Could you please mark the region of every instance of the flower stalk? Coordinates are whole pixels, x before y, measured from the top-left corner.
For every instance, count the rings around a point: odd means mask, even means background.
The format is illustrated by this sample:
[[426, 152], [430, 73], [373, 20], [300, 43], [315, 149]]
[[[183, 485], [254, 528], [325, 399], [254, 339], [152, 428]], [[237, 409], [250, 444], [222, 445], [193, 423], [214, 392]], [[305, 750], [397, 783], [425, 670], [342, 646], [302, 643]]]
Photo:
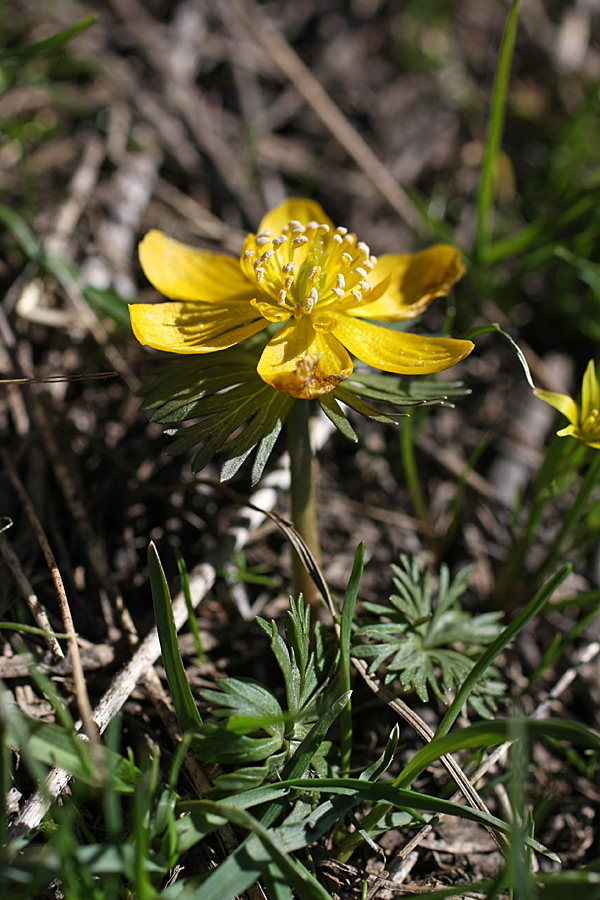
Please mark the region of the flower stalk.
[[[318, 479], [318, 464], [312, 453], [309, 426], [309, 403], [300, 401], [294, 404], [286, 424], [288, 435], [288, 448], [290, 459], [290, 502], [292, 523], [311, 551], [318, 565], [322, 561], [316, 511], [316, 487]], [[311, 622], [315, 622], [319, 615], [320, 607], [318, 591], [313, 581], [296, 551], [292, 549], [292, 565], [293, 593], [296, 599], [301, 592], [311, 611]]]

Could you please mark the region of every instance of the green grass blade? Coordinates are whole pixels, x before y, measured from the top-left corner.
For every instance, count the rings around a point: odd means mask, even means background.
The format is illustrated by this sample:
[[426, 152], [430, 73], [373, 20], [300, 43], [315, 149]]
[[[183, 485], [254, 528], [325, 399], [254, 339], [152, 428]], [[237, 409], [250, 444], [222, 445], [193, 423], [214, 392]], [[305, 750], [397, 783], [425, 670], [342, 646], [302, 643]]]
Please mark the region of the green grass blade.
[[[340, 638], [340, 661], [339, 666], [341, 691], [349, 693], [351, 689], [351, 669], [350, 652], [352, 628], [352, 624], [357, 597], [364, 566], [365, 544], [361, 543], [358, 547], [355, 556], [353, 567], [342, 607]], [[349, 773], [351, 764], [352, 736], [352, 710], [350, 698], [340, 715], [340, 770], [344, 773]]]
[[202, 721], [195, 704], [185, 672], [179, 649], [169, 590], [163, 570], [155, 545], [151, 542], [148, 549], [148, 564], [155, 616], [165, 670], [172, 695], [177, 718], [182, 731], [195, 730], [201, 725]]
[[503, 37], [494, 81], [487, 135], [484, 149], [481, 174], [477, 199], [477, 214], [475, 244], [475, 259], [480, 259], [482, 252], [489, 243], [491, 231], [490, 220], [494, 197], [496, 163], [503, 133], [507, 95], [518, 18], [519, 0], [512, 0]]
[[72, 39], [78, 33], [94, 24], [99, 16], [89, 15], [78, 22], [40, 41], [21, 47], [11, 48], [0, 53], [0, 66], [9, 63], [21, 63], [44, 52], [57, 50]]
[[452, 703], [448, 709], [436, 731], [436, 737], [440, 737], [448, 733], [477, 682], [497, 657], [514, 639], [533, 618], [541, 611], [555, 591], [571, 571], [571, 566], [566, 566], [561, 568], [538, 592], [515, 619], [504, 630], [482, 655], [473, 667], [465, 680], [458, 690]]
[[488, 748], [512, 739], [515, 727], [519, 727], [527, 737], [541, 739], [549, 737], [559, 740], [566, 740], [573, 744], [596, 750], [600, 747], [600, 733], [579, 723], [553, 719], [507, 719], [482, 722], [440, 737], [436, 737], [413, 757], [402, 773], [402, 784], [410, 784], [425, 769], [433, 762], [442, 756], [462, 749], [481, 747]]
[[175, 546], [174, 550], [183, 593], [188, 613], [188, 622], [193, 638], [197, 656], [200, 662], [204, 662], [205, 656], [196, 619], [196, 614], [192, 602], [188, 573], [185, 561], [179, 549]]

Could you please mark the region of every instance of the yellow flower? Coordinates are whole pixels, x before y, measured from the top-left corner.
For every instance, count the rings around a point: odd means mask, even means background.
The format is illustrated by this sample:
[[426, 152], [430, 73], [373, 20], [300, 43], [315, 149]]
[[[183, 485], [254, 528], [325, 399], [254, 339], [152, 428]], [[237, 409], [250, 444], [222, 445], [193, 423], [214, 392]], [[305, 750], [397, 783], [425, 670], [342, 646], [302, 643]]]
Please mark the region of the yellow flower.
[[593, 360], [590, 360], [583, 377], [581, 399], [581, 408], [570, 396], [538, 389], [534, 389], [534, 394], [566, 416], [570, 424], [556, 433], [560, 436], [573, 436], [585, 444], [596, 449], [600, 449], [600, 388]]
[[377, 326], [367, 319], [395, 322], [411, 318], [423, 311], [434, 298], [445, 295], [464, 272], [457, 249], [442, 244], [415, 254], [372, 256], [367, 245], [343, 228], [336, 228], [316, 202], [291, 197], [264, 216], [257, 234], [247, 235], [240, 259], [189, 247], [153, 229], [145, 236], [138, 249], [143, 270], [154, 287], [175, 302], [130, 305], [133, 333], [141, 343], [162, 350], [185, 354], [206, 353], [231, 347], [274, 323], [281, 326], [264, 347], [256, 371], [266, 383], [296, 398], [310, 399], [328, 392], [351, 374], [353, 366], [349, 353], [371, 366], [397, 374], [428, 374], [446, 369], [463, 359], [474, 349], [471, 341], [419, 336]]

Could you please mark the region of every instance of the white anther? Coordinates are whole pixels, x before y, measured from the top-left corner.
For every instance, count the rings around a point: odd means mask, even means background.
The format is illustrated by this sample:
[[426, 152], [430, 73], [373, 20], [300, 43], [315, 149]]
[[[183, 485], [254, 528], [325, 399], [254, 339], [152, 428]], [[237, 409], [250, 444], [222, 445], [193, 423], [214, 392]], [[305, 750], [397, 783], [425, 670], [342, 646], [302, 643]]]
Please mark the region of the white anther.
[[255, 251], [253, 250], [246, 250], [243, 255], [245, 259], [249, 260], [250, 259], [255, 255]]
[[265, 278], [266, 273], [264, 269], [260, 267], [259, 267], [255, 269], [255, 275], [258, 282], [262, 282]]
[[317, 221], [312, 220], [311, 221], [307, 223], [306, 227], [313, 230], [317, 230], [318, 225]]
[[344, 252], [341, 258], [344, 264], [348, 266], [352, 264], [353, 260], [352, 255], [346, 252]]
[[306, 236], [302, 235], [294, 238], [292, 243], [294, 247], [298, 247], [303, 245], [304, 244], [308, 243], [308, 239]]
[[293, 284], [294, 280], [294, 276], [288, 276], [285, 281], [284, 283], [284, 287], [286, 291], [290, 290]]
[[363, 278], [367, 278], [367, 273], [365, 269], [361, 267], [356, 267], [354, 271], [358, 274]]
[[293, 262], [289, 262], [285, 264], [284, 264], [282, 268], [283, 272], [287, 274], [288, 273], [292, 272], [294, 268], [294, 264]]
[[291, 220], [288, 222], [288, 226], [292, 228], [298, 227], [302, 227], [302, 223], [300, 221], [296, 220]]
[[345, 279], [343, 275], [344, 274], [339, 273], [337, 276], [337, 288], [342, 289], [346, 288], [345, 287]]
[[310, 291], [308, 297], [308, 301], [312, 301], [313, 305], [317, 302], [318, 298], [318, 294], [317, 289], [313, 287]]
[[368, 245], [364, 242], [361, 241], [356, 244], [357, 249], [361, 252], [365, 254], [367, 258], [370, 254], [370, 249]]
[[359, 286], [361, 290], [365, 293], [368, 293], [371, 289], [372, 291], [372, 285], [368, 280], [364, 280], [360, 282]]
[[355, 288], [351, 290], [351, 293], [356, 299], [359, 304], [362, 300], [362, 295], [360, 291], [356, 288]]
[[286, 242], [287, 238], [283, 236], [278, 236], [280, 237], [273, 238], [272, 245], [276, 248], [280, 246], [284, 243]]
[[264, 252], [261, 257], [260, 256], [261, 261], [266, 263], [274, 254], [274, 250], [269, 250]]
[[256, 236], [255, 242], [258, 247], [261, 247], [265, 245], [270, 243], [271, 241], [270, 237], [266, 235], [261, 235], [257, 237]]
[[374, 268], [374, 263], [373, 263], [371, 258], [369, 258], [364, 260], [362, 266], [366, 269], [370, 271]]
[[345, 235], [349, 232], [347, 228], [342, 226], [338, 226], [335, 230], [337, 234], [341, 235]]
[[344, 297], [345, 296], [345, 292], [342, 288], [338, 287], [334, 287], [333, 289], [332, 287], [332, 292], [336, 294], [340, 299]]
[[278, 303], [283, 306], [286, 304], [287, 296], [286, 290], [281, 289], [278, 295]]
[[293, 228], [291, 233], [294, 235], [303, 234], [306, 230], [305, 226], [301, 225], [298, 225]]
[[374, 267], [377, 263], [377, 257], [373, 255], [371, 255], [369, 259], [369, 261], [373, 266]]
[[334, 233], [332, 237], [333, 241], [338, 244], [342, 244], [343, 242], [343, 238], [338, 234]]
[[321, 230], [324, 234], [329, 232], [330, 228], [330, 226], [325, 223], [322, 223], [317, 226], [317, 230]]
[[257, 236], [258, 238], [269, 237], [272, 235], [272, 230], [268, 229], [266, 229], [258, 234]]
[[317, 265], [312, 268], [311, 269], [308, 275], [308, 280], [311, 281], [315, 281], [319, 276], [321, 271], [321, 267]]

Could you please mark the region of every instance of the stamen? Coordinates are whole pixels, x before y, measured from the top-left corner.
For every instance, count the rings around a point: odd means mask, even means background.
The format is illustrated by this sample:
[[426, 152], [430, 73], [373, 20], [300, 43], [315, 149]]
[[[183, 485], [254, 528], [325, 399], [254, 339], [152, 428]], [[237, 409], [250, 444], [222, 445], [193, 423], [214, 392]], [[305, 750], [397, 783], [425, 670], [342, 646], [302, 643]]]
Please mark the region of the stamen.
[[293, 262], [289, 262], [285, 264], [284, 264], [282, 268], [283, 272], [287, 274], [288, 273], [292, 272], [294, 268], [294, 264]]
[[318, 224], [316, 221], [312, 220], [308, 223], [307, 222], [306, 228], [313, 230], [315, 230], [318, 228]]
[[296, 220], [290, 220], [288, 223], [288, 227], [294, 228], [298, 227], [302, 227], [302, 223], [300, 221]]
[[301, 225], [298, 225], [293, 228], [291, 233], [294, 235], [303, 234], [306, 230], [305, 226]]
[[265, 270], [263, 268], [259, 267], [255, 269], [255, 276], [258, 282], [261, 283], [264, 281], [266, 274]]
[[266, 229], [258, 234], [257, 237], [259, 238], [270, 237], [272, 234], [272, 230], [268, 229]]
[[341, 300], [345, 295], [345, 291], [339, 287], [335, 287], [331, 289], [333, 293], [335, 293]]
[[322, 230], [324, 234], [328, 233], [330, 229], [329, 225], [325, 223], [322, 223], [317, 226], [316, 230]]
[[244, 259], [248, 260], [252, 258], [255, 254], [255, 250], [246, 250], [243, 255]]
[[350, 266], [352, 264], [353, 260], [352, 256], [349, 252], [344, 252], [341, 258], [343, 262], [346, 266]]
[[364, 242], [361, 241], [356, 244], [356, 248], [361, 252], [365, 254], [366, 257], [369, 257], [370, 253], [370, 249], [368, 245]]
[[308, 281], [316, 281], [321, 273], [321, 266], [318, 265], [313, 267], [310, 271], [308, 275]]
[[284, 306], [286, 305], [287, 298], [287, 294], [285, 290], [281, 289], [278, 295], [278, 301], [279, 305]]
[[260, 258], [262, 262], [266, 263], [274, 254], [274, 250], [269, 250], [264, 252]]
[[375, 255], [371, 255], [369, 259], [369, 260], [372, 264], [374, 266], [376, 265], [378, 260], [376, 256]]
[[347, 228], [342, 226], [338, 226], [335, 230], [337, 234], [342, 235], [346, 235], [348, 234], [348, 230]]
[[277, 248], [287, 241], [287, 238], [283, 236], [278, 236], [280, 237], [273, 238], [273, 239], [272, 243], [274, 248]]
[[296, 302], [294, 306], [293, 314], [295, 318], [299, 318], [302, 314], [302, 309], [300, 303]]
[[344, 289], [345, 287], [345, 279], [343, 275], [344, 274], [339, 273], [337, 276], [337, 288], [340, 289]]
[[373, 269], [375, 264], [372, 260], [372, 258], [369, 258], [364, 260], [362, 264], [364, 268], [370, 271]]
[[361, 290], [365, 293], [368, 293], [372, 288], [373, 287], [371, 283], [367, 280], [364, 280], [360, 282], [359, 286]]
[[256, 237], [255, 242], [258, 247], [261, 247], [265, 245], [270, 243], [271, 240], [269, 236], [264, 234]]
[[291, 288], [294, 282], [294, 276], [288, 276], [285, 281], [284, 284], [285, 291], [289, 291]]
[[304, 244], [308, 243], [308, 239], [306, 236], [302, 235], [294, 238], [292, 243], [294, 247], [298, 247], [303, 245]]
[[343, 239], [339, 234], [335, 233], [334, 233], [332, 237], [333, 241], [338, 244], [342, 244], [343, 243]]
[[355, 288], [351, 290], [351, 294], [354, 296], [359, 304], [362, 300], [362, 295], [360, 291], [356, 288]]
[[367, 272], [364, 268], [360, 267], [356, 267], [354, 271], [363, 278], [367, 278]]
[[313, 287], [310, 291], [307, 299], [313, 302], [313, 304], [317, 302], [318, 298], [318, 294], [317, 289]]

